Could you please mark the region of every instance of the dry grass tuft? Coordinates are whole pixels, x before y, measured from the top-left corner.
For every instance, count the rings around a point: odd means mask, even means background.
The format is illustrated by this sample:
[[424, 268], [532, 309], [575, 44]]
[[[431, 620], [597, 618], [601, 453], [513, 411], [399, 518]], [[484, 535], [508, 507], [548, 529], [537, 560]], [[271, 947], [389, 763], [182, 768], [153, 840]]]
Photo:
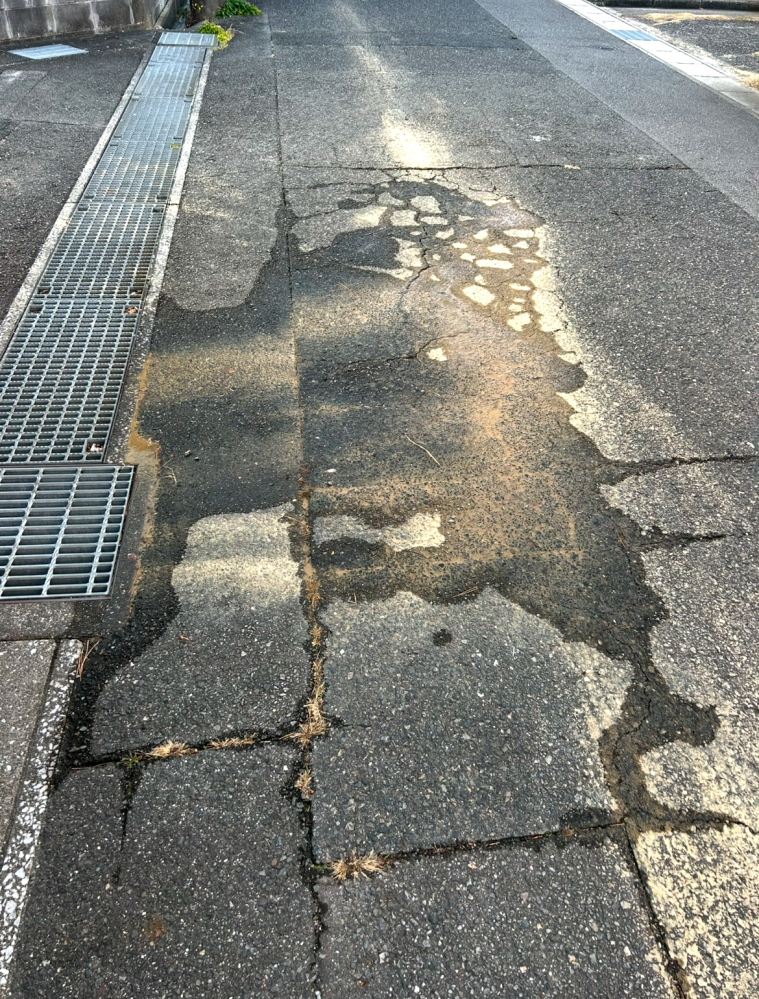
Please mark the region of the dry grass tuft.
[[304, 590], [307, 601], [311, 608], [315, 609], [318, 605], [320, 597], [319, 594], [319, 581], [313, 570], [307, 570], [304, 574]]
[[325, 660], [323, 656], [318, 656], [315, 660], [312, 667], [312, 671], [315, 688], [322, 688], [318, 695], [319, 699], [321, 699], [323, 695], [323, 665]]
[[216, 750], [222, 750], [235, 748], [239, 748], [251, 745], [255, 742], [254, 736], [246, 736], [244, 737], [231, 737], [220, 739], [211, 740], [208, 745], [209, 748]]
[[198, 751], [183, 743], [170, 740], [156, 747], [145, 754], [145, 759], [164, 759], [195, 754]]
[[755, 14], [731, 14], [707, 13], [699, 10], [698, 11], [676, 12], [658, 12], [638, 15], [639, 17], [655, 24], [674, 23], [692, 20], [693, 21], [757, 21], [759, 17]]
[[298, 732], [289, 734], [284, 738], [295, 739], [300, 742], [301, 746], [306, 747], [312, 739], [325, 734], [326, 730], [326, 721], [323, 715], [321, 706], [324, 690], [324, 682], [317, 682], [313, 696], [306, 704], [306, 721], [301, 723]]
[[345, 858], [337, 861], [331, 865], [332, 874], [338, 881], [343, 882], [350, 878], [356, 880], [360, 877], [368, 878], [372, 874], [378, 873], [386, 869], [388, 863], [385, 859], [371, 851], [368, 855], [360, 856], [354, 850], [349, 858]]
[[300, 775], [295, 783], [295, 787], [299, 790], [302, 796], [305, 800], [309, 800], [313, 797], [314, 791], [312, 781], [312, 774], [310, 770], [306, 769]]
[[735, 70], [734, 72], [738, 77], [740, 82], [744, 85], [756, 90], [759, 90], [759, 73], [740, 70]]
[[82, 645], [80, 649], [77, 661], [77, 669], [76, 674], [77, 680], [81, 678], [85, 664], [93, 651], [100, 641], [99, 636], [91, 639], [87, 639]]

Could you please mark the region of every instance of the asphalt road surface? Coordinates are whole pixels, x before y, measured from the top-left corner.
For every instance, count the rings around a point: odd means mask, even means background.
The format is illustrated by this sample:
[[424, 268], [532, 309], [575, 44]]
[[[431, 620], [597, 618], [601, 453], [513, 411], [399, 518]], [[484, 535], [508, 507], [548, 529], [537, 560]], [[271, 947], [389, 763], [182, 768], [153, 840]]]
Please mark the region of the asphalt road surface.
[[[759, 522], [758, 119], [551, 0], [267, 1], [263, 18], [234, 18], [235, 38], [213, 58], [148, 354], [135, 358], [123, 402], [114, 454], [138, 469], [114, 598], [1, 611], [9, 693], [36, 705], [58, 639], [87, 639], [6, 993], [9, 999], [204, 999], [497, 996], [536, 999], [754, 999], [759, 992], [759, 576], [755, 528]], [[52, 95], [83, 93], [103, 109], [41, 141], [22, 123], [0, 141], [9, 206], [25, 192], [38, 208], [36, 229], [7, 220], [6, 307], [152, 36], [140, 33], [101, 45], [100, 64], [60, 60]], [[758, 21], [672, 20], [626, 9], [625, 16], [754, 73]], [[377, 854], [385, 869], [339, 882], [332, 864]], [[69, 169], [51, 191], [38, 150]], [[2, 52], [0, 70], [21, 65]]]

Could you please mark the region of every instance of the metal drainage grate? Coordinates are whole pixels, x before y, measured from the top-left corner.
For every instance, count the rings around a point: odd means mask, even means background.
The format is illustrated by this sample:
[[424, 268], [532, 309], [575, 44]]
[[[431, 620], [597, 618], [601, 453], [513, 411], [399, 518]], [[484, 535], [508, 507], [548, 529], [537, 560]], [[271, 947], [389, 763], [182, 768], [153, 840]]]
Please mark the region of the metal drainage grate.
[[9, 50], [11, 54], [35, 60], [41, 60], [69, 56], [79, 54], [87, 54], [87, 51], [64, 44], [57, 43], [47, 45], [15, 50]]
[[113, 299], [44, 299], [37, 312], [28, 310], [0, 365], [0, 463], [24, 462], [101, 461], [118, 401], [138, 318], [138, 306]]
[[144, 292], [153, 255], [158, 242], [164, 211], [163, 206], [114, 202], [88, 203], [80, 203], [60, 241], [54, 250], [38, 284], [31, 306], [40, 308], [51, 297], [108, 297], [124, 299], [140, 298]]
[[176, 31], [163, 32], [158, 43], [159, 46], [182, 46], [205, 47], [214, 47], [216, 44], [216, 39], [214, 35], [209, 33], [194, 33], [188, 34]]
[[96, 167], [83, 195], [83, 200], [102, 200], [119, 201], [140, 200], [145, 201], [168, 200], [192, 106], [192, 98], [172, 98], [163, 102], [149, 101], [126, 114]]
[[0, 468], [0, 600], [106, 595], [111, 585], [132, 479], [132, 467], [92, 467]]
[[[207, 49], [215, 44], [214, 36], [181, 36], [175, 40], [162, 38], [48, 262], [0, 363], [0, 466], [0, 509], [0, 600], [107, 596], [111, 584], [134, 470], [101, 465], [126, 372], [164, 216], [164, 205], [170, 194]], [[41, 465], [47, 462], [80, 462], [76, 465]]]
[[163, 99], [167, 98], [193, 96], [205, 56], [205, 50], [195, 49], [175, 49], [169, 48], [156, 50], [133, 92], [132, 103], [141, 98]]

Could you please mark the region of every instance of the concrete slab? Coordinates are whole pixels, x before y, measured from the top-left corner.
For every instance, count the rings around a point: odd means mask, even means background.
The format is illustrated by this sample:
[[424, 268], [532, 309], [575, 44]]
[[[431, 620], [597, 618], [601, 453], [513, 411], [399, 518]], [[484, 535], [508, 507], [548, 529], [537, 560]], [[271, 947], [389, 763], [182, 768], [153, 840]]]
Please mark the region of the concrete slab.
[[320, 616], [330, 630], [326, 668], [325, 712], [336, 721], [328, 737], [313, 746], [314, 798], [314, 853], [319, 859], [335, 859], [350, 851], [392, 853], [458, 842], [485, 841], [539, 833], [575, 824], [588, 825], [614, 810], [598, 751], [598, 738], [617, 719], [631, 674], [628, 664], [615, 662], [581, 644], [564, 643], [559, 632], [488, 589], [475, 600], [458, 606], [431, 605], [409, 593], [364, 605], [334, 604]]
[[388, 873], [374, 879], [340, 886], [322, 880], [317, 889], [325, 911], [320, 956], [323, 999], [338, 999], [359, 994], [374, 998], [416, 994], [436, 999], [454, 996], [492, 996], [537, 999], [595, 996], [669, 999], [677, 994], [668, 979], [650, 924], [643, 896], [627, 862], [618, 836], [588, 842], [577, 838], [560, 843], [550, 840], [489, 851], [477, 850], [416, 859], [394, 865]]
[[0, 844], [4, 843], [26, 760], [42, 703], [56, 645], [51, 641], [32, 641], [28, 642], [0, 642], [0, 722], [3, 727], [3, 738], [0, 744]]
[[210, 752], [149, 768], [132, 792], [122, 844], [125, 772], [112, 767], [71, 774], [52, 800], [40, 861], [9, 992], [14, 999], [53, 994], [69, 997], [100, 993], [121, 996], [135, 990], [148, 995], [214, 997], [309, 996], [314, 943], [313, 903], [300, 871], [303, 836], [297, 809], [281, 793], [292, 780], [296, 756], [291, 747], [274, 746], [247, 752]]
[[753, 999], [759, 988], [759, 936], [757, 918], [759, 906], [759, 836], [742, 827], [727, 825], [722, 829], [708, 829], [677, 832], [647, 832], [642, 834], [635, 845], [635, 853], [645, 873], [654, 909], [665, 931], [670, 952], [681, 967], [685, 986], [694, 999]]
[[96, 994], [104, 973], [108, 941], [114, 938], [112, 893], [118, 870], [123, 828], [122, 772], [112, 766], [71, 774], [50, 800], [35, 871], [8, 991], [12, 997], [38, 997], [53, 992], [61, 996]]
[[27, 638], [60, 638], [66, 634], [74, 618], [74, 607], [71, 601], [49, 600], [30, 603], [5, 601], [0, 606], [0, 641], [9, 641]]
[[714, 536], [714, 540], [695, 540], [680, 547], [656, 549], [644, 555], [648, 583], [661, 595], [668, 609], [668, 619], [655, 626], [652, 635], [653, 660], [673, 691], [701, 706], [714, 706], [720, 725], [713, 741], [700, 747], [675, 740], [645, 754], [640, 762], [652, 792], [670, 807], [686, 813], [704, 812], [728, 816], [759, 830], [759, 728], [756, 693], [759, 675], [755, 651], [759, 634], [759, 548], [755, 534], [759, 516], [759, 462], [682, 466], [628, 479], [608, 492], [609, 498], [647, 528], [654, 528], [685, 539]]
[[[184, 309], [203, 311], [242, 305], [250, 295], [262, 266], [268, 262], [277, 238], [276, 214], [283, 207], [279, 165], [278, 131], [270, 33], [266, 16], [233, 20], [235, 44], [214, 57], [213, 69], [206, 86], [174, 238], [173, 247], [162, 292]], [[230, 266], [230, 260], [244, 262], [244, 266]], [[234, 106], [230, 106], [229, 93], [235, 92]], [[185, 252], [188, 241], [193, 245], [193, 253]]]
[[186, 554], [172, 575], [181, 610], [162, 636], [135, 661], [118, 671], [106, 686], [98, 701], [91, 750], [95, 754], [119, 752], [172, 739], [196, 744], [214, 737], [243, 732], [278, 731], [296, 726], [300, 706], [310, 690], [310, 662], [305, 650], [308, 641], [307, 624], [300, 602], [300, 581], [296, 562], [291, 558], [287, 517], [293, 506], [286, 504], [270, 510], [217, 516], [198, 521], [189, 532]]

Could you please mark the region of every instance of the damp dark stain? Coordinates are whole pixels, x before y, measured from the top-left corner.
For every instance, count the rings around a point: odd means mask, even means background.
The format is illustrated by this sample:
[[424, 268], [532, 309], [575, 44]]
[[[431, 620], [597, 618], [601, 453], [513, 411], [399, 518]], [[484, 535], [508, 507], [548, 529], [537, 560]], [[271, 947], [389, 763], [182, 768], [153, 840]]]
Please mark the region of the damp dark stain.
[[[337, 598], [373, 600], [407, 589], [434, 603], [471, 599], [487, 585], [558, 627], [565, 636], [642, 665], [648, 661], [647, 634], [664, 613], [659, 598], [645, 585], [641, 565], [625, 539], [637, 535], [635, 526], [603, 500], [598, 486], [618, 480], [625, 471], [605, 458], [570, 422], [572, 408], [557, 394], [575, 391], [584, 381], [583, 371], [562, 359], [552, 334], [542, 331], [529, 279], [548, 262], [538, 256], [539, 239], [505, 234], [514, 230], [534, 233], [541, 221], [512, 203], [486, 206], [431, 183], [391, 184], [390, 193], [407, 206], [418, 195], [436, 197], [446, 224], [420, 224], [416, 230], [387, 224], [338, 237], [330, 248], [295, 257], [293, 277], [294, 315], [304, 422], [304, 451], [309, 468], [334, 468], [328, 488], [314, 476], [311, 516], [353, 515], [372, 527], [397, 525], [419, 512], [440, 515], [444, 545], [396, 553], [383, 545], [359, 546], [343, 538], [313, 552], [325, 603]], [[357, 268], [397, 269], [400, 245], [417, 253], [424, 266], [405, 281]], [[487, 293], [484, 305], [477, 301], [478, 288]], [[502, 267], [480, 265], [483, 258]], [[454, 229], [447, 239], [437, 233]]]

